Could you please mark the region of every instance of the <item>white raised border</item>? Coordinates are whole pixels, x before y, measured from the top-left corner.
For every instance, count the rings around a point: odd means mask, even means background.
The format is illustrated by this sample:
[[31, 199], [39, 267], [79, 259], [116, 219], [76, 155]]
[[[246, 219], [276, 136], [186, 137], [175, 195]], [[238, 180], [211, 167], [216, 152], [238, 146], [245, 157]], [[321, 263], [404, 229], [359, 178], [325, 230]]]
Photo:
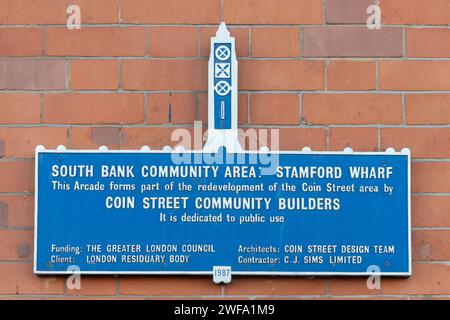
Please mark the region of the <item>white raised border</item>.
[[[313, 151], [308, 147], [304, 147], [302, 151], [265, 151], [271, 154], [291, 154], [314, 155], [339, 155], [356, 156], [367, 155], [390, 156], [407, 156], [408, 163], [407, 174], [408, 184], [407, 188], [408, 200], [408, 272], [383, 272], [376, 274], [369, 272], [279, 272], [257, 271], [253, 272], [249, 271], [233, 271], [231, 275], [236, 276], [242, 275], [245, 276], [345, 276], [372, 276], [374, 275], [387, 276], [408, 277], [412, 275], [411, 233], [411, 153], [408, 148], [404, 148], [399, 152], [395, 152], [393, 148], [389, 148], [384, 152], [353, 152], [348, 149], [343, 152], [329, 151]], [[104, 146], [100, 147], [99, 150], [70, 150], [61, 145], [56, 149], [46, 149], [43, 145], [38, 145], [35, 151], [35, 184], [34, 249], [33, 272], [38, 275], [70, 275], [74, 273], [70, 271], [43, 271], [37, 270], [37, 252], [38, 230], [38, 161], [40, 153], [105, 153], [109, 154], [118, 153], [167, 153], [178, 152], [167, 146], [162, 150], [152, 150], [145, 145], [139, 150], [110, 150]], [[213, 270], [203, 271], [86, 271], [80, 270], [79, 274], [84, 275], [209, 275], [213, 275]], [[259, 151], [244, 151], [235, 153], [255, 154], [260, 153]], [[183, 151], [189, 153], [205, 153], [201, 150]]]

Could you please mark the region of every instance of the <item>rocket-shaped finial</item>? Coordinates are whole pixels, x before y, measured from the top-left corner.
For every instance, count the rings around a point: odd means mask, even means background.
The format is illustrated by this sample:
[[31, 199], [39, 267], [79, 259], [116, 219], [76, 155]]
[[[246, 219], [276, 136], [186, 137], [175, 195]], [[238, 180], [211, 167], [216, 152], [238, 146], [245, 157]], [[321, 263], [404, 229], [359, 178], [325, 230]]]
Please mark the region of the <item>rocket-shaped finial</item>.
[[238, 152], [243, 150], [238, 141], [237, 129], [238, 107], [238, 65], [235, 50], [235, 39], [231, 35], [223, 21], [217, 31], [215, 37], [211, 37], [211, 51], [209, 61], [209, 65], [208, 112], [208, 139], [204, 148], [204, 152], [214, 152], [222, 146], [226, 147], [228, 152]]
[[227, 28], [225, 22], [221, 22], [218, 29], [216, 33], [216, 38], [221, 38], [219, 37], [226, 38], [230, 37], [230, 33]]

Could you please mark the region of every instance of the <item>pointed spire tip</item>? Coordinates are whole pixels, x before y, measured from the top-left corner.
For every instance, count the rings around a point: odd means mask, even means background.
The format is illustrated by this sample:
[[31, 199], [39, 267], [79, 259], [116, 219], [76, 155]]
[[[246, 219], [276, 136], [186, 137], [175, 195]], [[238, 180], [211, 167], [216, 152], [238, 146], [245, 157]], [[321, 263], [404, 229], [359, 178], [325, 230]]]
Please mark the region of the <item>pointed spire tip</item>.
[[230, 33], [227, 28], [226, 23], [222, 21], [220, 24], [216, 34], [216, 36], [222, 36], [229, 37], [230, 35]]

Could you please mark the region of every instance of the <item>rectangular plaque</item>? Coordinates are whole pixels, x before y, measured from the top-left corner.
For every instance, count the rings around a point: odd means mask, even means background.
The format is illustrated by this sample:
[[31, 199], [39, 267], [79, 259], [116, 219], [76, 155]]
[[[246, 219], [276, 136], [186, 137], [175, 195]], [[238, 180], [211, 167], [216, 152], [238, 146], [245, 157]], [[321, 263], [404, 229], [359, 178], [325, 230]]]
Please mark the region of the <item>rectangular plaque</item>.
[[410, 222], [410, 153], [283, 152], [227, 154], [235, 160], [223, 163], [212, 161], [212, 155], [198, 152], [175, 153], [160, 151], [77, 151], [38, 150], [36, 154], [35, 259], [34, 272], [38, 274], [70, 274], [76, 267], [83, 274], [212, 274], [214, 266], [230, 266], [234, 275], [368, 275], [378, 271], [381, 275], [406, 276], [411, 275]]

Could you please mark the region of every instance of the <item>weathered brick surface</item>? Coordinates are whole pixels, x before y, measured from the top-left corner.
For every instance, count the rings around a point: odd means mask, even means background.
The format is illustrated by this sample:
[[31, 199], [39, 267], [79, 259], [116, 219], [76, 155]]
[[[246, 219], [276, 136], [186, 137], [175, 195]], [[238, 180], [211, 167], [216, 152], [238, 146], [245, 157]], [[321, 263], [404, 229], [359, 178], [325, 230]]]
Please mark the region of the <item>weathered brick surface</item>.
[[383, 28], [380, 30], [370, 30], [365, 27], [342, 27], [336, 26], [334, 27], [309, 27], [304, 29], [303, 38], [304, 47], [303, 52], [304, 56], [313, 57], [399, 57], [403, 55], [402, 42], [402, 33], [400, 28]]
[[430, 197], [424, 196], [413, 196], [412, 199], [412, 223], [413, 227], [446, 227], [450, 226], [450, 216], [448, 213], [448, 209], [450, 205], [450, 197], [440, 196], [434, 196]]
[[304, 121], [309, 124], [400, 124], [402, 120], [402, 108], [401, 97], [397, 95], [353, 94], [309, 94], [303, 96], [303, 113]]
[[122, 78], [123, 88], [127, 90], [207, 90], [207, 62], [200, 60], [171, 60], [125, 60], [122, 64]]
[[374, 0], [327, 0], [326, 15], [326, 19], [327, 23], [333, 24], [366, 23], [368, 16], [367, 12], [367, 8], [371, 5], [375, 4], [377, 2]]
[[41, 102], [41, 97], [37, 94], [0, 94], [0, 124], [31, 124], [40, 122]]
[[36, 145], [42, 144], [47, 146], [50, 148], [55, 148], [59, 145], [67, 145], [67, 128], [57, 127], [21, 127], [17, 128], [13, 127], [0, 127], [0, 141], [3, 141], [3, 157], [8, 158], [29, 158], [34, 157], [34, 149]]
[[143, 123], [144, 115], [144, 99], [142, 94], [133, 94], [127, 93], [125, 94], [53, 94], [45, 95], [44, 100], [44, 106], [43, 119], [44, 123], [53, 124], [57, 123], [76, 124], [103, 124], [126, 123]]
[[150, 56], [157, 57], [192, 57], [198, 55], [198, 30], [194, 27], [156, 27], [150, 28], [149, 35], [151, 45], [149, 51]]
[[267, 0], [263, 1], [241, 0], [224, 0], [224, 15], [226, 23], [237, 24], [320, 24], [323, 20], [322, 0]]
[[299, 95], [294, 95], [253, 94], [250, 98], [250, 124], [283, 125], [298, 125], [300, 121], [299, 106]]
[[70, 83], [70, 87], [75, 90], [117, 90], [119, 81], [119, 62], [112, 60], [75, 60], [71, 62]]
[[66, 70], [66, 63], [62, 60], [54, 60], [32, 59], [21, 60], [0, 58], [0, 90], [56, 90], [65, 88]]
[[58, 277], [39, 277], [33, 274], [31, 264], [20, 264], [0, 264], [0, 275], [3, 280], [0, 289], [0, 294], [11, 295], [59, 295], [64, 293], [64, 278]]
[[144, 23], [167, 24], [212, 24], [220, 22], [220, 0], [177, 0], [173, 1], [159, 0], [122, 0], [122, 22], [127, 23]]
[[450, 158], [450, 128], [437, 128], [433, 129], [425, 128], [412, 128], [402, 129], [392, 128], [394, 129], [387, 128], [381, 130], [381, 146], [384, 150], [389, 147], [393, 147], [400, 150], [404, 146], [408, 146], [411, 150], [413, 157], [420, 158]]
[[377, 85], [376, 72], [376, 63], [367, 61], [332, 61], [328, 66], [328, 90], [348, 91], [359, 90], [363, 91], [368, 90], [375, 90]]
[[435, 0], [431, 1], [415, 0], [379, 0], [382, 13], [382, 19], [384, 23], [389, 24], [433, 25], [445, 25], [450, 23], [450, 3], [446, 0]]
[[66, 286], [66, 291], [65, 291], [67, 295], [76, 296], [108, 296], [115, 295], [117, 290], [116, 287], [117, 282], [118, 282], [116, 278], [112, 277], [101, 277], [97, 278], [89, 277], [83, 277], [80, 284], [81, 285], [80, 289], [75, 289], [77, 288], [71, 289], [67, 288], [67, 283]]
[[21, 260], [31, 260], [33, 256], [33, 249], [32, 232], [27, 230], [28, 231], [16, 230], [0, 230], [0, 235], [2, 240], [0, 243], [0, 259], [5, 261], [12, 260], [16, 261]]
[[247, 60], [241, 62], [239, 66], [239, 88], [242, 90], [272, 90], [276, 91], [281, 90], [319, 90], [324, 88], [324, 66], [323, 62], [311, 61], [287, 60]]
[[278, 27], [274, 28], [251, 28], [252, 43], [251, 45], [252, 51], [251, 53], [252, 57], [277, 57], [281, 58], [286, 57], [298, 57], [300, 53], [300, 30], [297, 28], [291, 28]]
[[28, 160], [19, 160], [17, 161], [11, 160], [9, 161], [4, 161], [0, 162], [0, 175], [2, 178], [2, 182], [0, 185], [0, 192], [7, 193], [13, 193], [34, 192], [34, 161]]
[[120, 14], [119, 5], [120, 0], [70, 0], [71, 5], [78, 5], [82, 11], [82, 23], [97, 24], [107, 24], [118, 23]]
[[450, 90], [450, 61], [438, 61], [435, 60], [431, 61], [384, 61], [379, 64], [380, 89], [385, 90], [426, 91], [437, 91]]
[[450, 257], [450, 252], [447, 247], [450, 240], [450, 232], [445, 230], [417, 230], [412, 233], [412, 252], [414, 261], [448, 261]]
[[[0, 299], [11, 296], [33, 298], [53, 297], [78, 299], [86, 297], [131, 298], [139, 299], [168, 297], [259, 298], [287, 297], [306, 298], [437, 299], [450, 296], [449, 240], [450, 214], [450, 44], [450, 0], [171, 0], [2, 0], [0, 7], [0, 280]], [[52, 149], [60, 144], [77, 149], [95, 149], [102, 145], [115, 149], [134, 149], [147, 145], [154, 149], [179, 143], [178, 129], [193, 133], [193, 120], [203, 120], [203, 134], [207, 120], [207, 59], [210, 54], [210, 40], [222, 20], [228, 23], [231, 34], [235, 37], [239, 68], [239, 102], [238, 121], [243, 145], [253, 149], [265, 145], [273, 146], [269, 130], [279, 130], [279, 149], [284, 150], [300, 150], [307, 145], [314, 150], [333, 151], [349, 147], [357, 151], [380, 151], [392, 146], [397, 150], [408, 146], [412, 152], [412, 178], [413, 274], [409, 279], [383, 278], [381, 290], [368, 290], [365, 278], [298, 278], [236, 277], [230, 286], [215, 286], [209, 277], [82, 277], [82, 290], [69, 290], [61, 277], [36, 277], [32, 273], [34, 210], [34, 150], [38, 143]], [[382, 11], [382, 30], [367, 30], [367, 6], [378, 2]], [[66, 10], [69, 3], [81, 7], [81, 30], [68, 30]], [[255, 147], [243, 133], [255, 127], [260, 145]], [[197, 141], [197, 145], [186, 147], [200, 149], [202, 142]]]
[[77, 127], [79, 126], [70, 128], [70, 142], [68, 146], [73, 149], [96, 149], [101, 146], [105, 145], [112, 149], [119, 149], [120, 147], [122, 134], [121, 133], [121, 127]]
[[[42, 41], [43, 33], [42, 29], [34, 28], [0, 28], [0, 56], [9, 57], [22, 57], [38, 56], [42, 55], [43, 51]], [[24, 45], [25, 42], [28, 45]]]
[[450, 193], [450, 163], [446, 162], [420, 162], [418, 163], [413, 163], [412, 168], [412, 192], [433, 193]]
[[356, 151], [378, 151], [378, 128], [366, 128], [354, 127], [352, 128], [331, 128], [329, 135], [329, 149], [333, 151], [342, 151], [344, 148], [349, 147]]
[[320, 151], [326, 150], [326, 130], [322, 128], [279, 128], [280, 142], [280, 150], [289, 150], [298, 151], [305, 147], [309, 147], [313, 150]]
[[324, 279], [284, 278], [277, 279], [269, 278], [257, 278], [251, 279], [244, 277], [236, 277], [233, 282], [225, 287], [225, 295], [262, 295], [266, 296], [275, 295], [322, 295], [326, 293], [325, 281]]
[[33, 226], [34, 220], [34, 196], [28, 196], [22, 195], [20, 196], [0, 196], [0, 226], [7, 227], [29, 227]]
[[197, 120], [206, 120], [207, 115], [204, 111], [208, 112], [206, 108], [202, 111], [197, 106], [195, 94], [187, 93], [175, 93], [171, 94], [165, 93], [160, 94], [152, 94], [147, 96], [147, 123], [152, 124], [165, 124], [169, 123], [178, 124], [191, 124]]
[[420, 124], [425, 125], [444, 125], [450, 123], [450, 94], [428, 94], [424, 95], [416, 94], [414, 95], [408, 95], [405, 97], [406, 121], [407, 124], [416, 125]]
[[124, 295], [140, 295], [163, 296], [178, 296], [191, 295], [204, 296], [219, 295], [221, 291], [221, 287], [204, 277], [179, 277], [173, 276], [171, 277], [165, 276], [159, 277], [149, 277], [145, 278], [139, 277], [120, 277], [120, 293]]
[[37, 24], [60, 24], [65, 23], [66, 19], [67, 0], [37, 0], [33, 1], [27, 0], [2, 0], [2, 10], [0, 10], [0, 25]]
[[429, 28], [425, 29], [408, 29], [406, 34], [407, 44], [407, 51], [408, 57], [423, 58], [445, 58], [450, 57], [450, 44], [448, 40], [450, 39], [450, 29], [436, 28]]
[[79, 30], [69, 30], [66, 28], [50, 28], [46, 30], [46, 44], [45, 51], [47, 55], [52, 56], [141, 56], [145, 54], [147, 47], [145, 28], [135, 27], [120, 28], [102, 27], [86, 27]]

